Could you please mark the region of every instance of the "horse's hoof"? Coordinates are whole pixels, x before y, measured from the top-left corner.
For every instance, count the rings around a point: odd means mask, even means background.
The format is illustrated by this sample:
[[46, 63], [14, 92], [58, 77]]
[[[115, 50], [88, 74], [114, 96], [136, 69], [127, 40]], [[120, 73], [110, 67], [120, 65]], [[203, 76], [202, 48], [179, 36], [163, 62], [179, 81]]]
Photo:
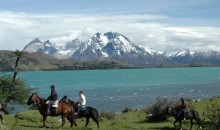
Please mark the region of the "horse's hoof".
[[40, 128], [51, 128], [48, 126], [43, 126]]

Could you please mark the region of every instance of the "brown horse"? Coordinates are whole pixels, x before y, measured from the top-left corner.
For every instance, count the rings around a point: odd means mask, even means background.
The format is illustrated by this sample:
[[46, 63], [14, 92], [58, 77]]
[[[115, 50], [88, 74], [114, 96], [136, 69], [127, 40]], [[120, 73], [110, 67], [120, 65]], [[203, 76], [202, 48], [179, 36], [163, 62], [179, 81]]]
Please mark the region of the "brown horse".
[[41, 98], [37, 95], [36, 94], [32, 94], [29, 98], [27, 102], [27, 105], [29, 105], [33, 103], [38, 107], [39, 111], [43, 118], [43, 128], [47, 128], [48, 127], [45, 122], [46, 122], [47, 115], [48, 116], [61, 116], [62, 118], [62, 125], [59, 127], [62, 127], [66, 122], [65, 118], [66, 118], [70, 121], [71, 125], [70, 127], [73, 127], [73, 123], [76, 127], [77, 125], [74, 118], [73, 119], [74, 115], [74, 111], [71, 105], [64, 103], [60, 103], [59, 102], [58, 107], [55, 113], [50, 115], [46, 114], [47, 110], [47, 106], [46, 101], [45, 99]]

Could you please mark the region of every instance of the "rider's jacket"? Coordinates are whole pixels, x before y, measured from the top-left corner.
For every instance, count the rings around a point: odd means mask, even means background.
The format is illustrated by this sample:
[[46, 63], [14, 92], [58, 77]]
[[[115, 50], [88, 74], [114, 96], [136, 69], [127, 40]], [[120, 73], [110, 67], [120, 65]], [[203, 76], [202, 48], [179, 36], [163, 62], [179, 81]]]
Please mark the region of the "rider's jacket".
[[49, 100], [57, 100], [58, 98], [57, 92], [55, 90], [51, 91], [51, 92], [50, 96], [46, 99]]
[[188, 104], [184, 99], [182, 102], [182, 105], [181, 105], [183, 109], [188, 108]]
[[81, 93], [80, 98], [80, 104], [81, 106], [85, 106], [86, 104], [86, 99], [83, 93], [82, 95]]

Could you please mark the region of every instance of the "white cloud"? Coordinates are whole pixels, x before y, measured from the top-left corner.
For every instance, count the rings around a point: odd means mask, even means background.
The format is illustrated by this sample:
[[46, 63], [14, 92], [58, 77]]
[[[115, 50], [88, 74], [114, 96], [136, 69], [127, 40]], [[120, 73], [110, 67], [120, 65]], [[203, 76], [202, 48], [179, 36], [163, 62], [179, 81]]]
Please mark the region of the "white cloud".
[[196, 51], [205, 51], [209, 50], [220, 51], [220, 46], [219, 48], [220, 42], [220, 28], [218, 27], [168, 27], [163, 29], [166, 31], [167, 31], [167, 39], [168, 39], [167, 43], [169, 43], [174, 47], [172, 48], [176, 50], [185, 49], [190, 49]]
[[139, 14], [121, 15], [101, 15], [69, 14], [30, 14], [26, 13], [4, 12], [0, 12], [0, 49], [5, 49], [10, 50], [21, 49], [29, 42], [34, 38], [38, 37], [42, 40], [50, 40], [58, 45], [62, 45], [69, 41], [73, 40], [75, 38], [79, 38], [84, 41], [91, 37], [94, 33], [99, 32], [104, 33], [109, 31], [113, 31], [121, 33], [128, 37], [131, 41], [143, 47], [150, 48], [156, 50], [172, 49], [179, 50], [183, 49], [202, 50], [207, 50], [207, 49], [220, 51], [220, 31], [220, 27], [181, 27], [164, 24], [160, 23], [161, 19], [165, 21], [170, 18], [166, 16], [160, 15]]

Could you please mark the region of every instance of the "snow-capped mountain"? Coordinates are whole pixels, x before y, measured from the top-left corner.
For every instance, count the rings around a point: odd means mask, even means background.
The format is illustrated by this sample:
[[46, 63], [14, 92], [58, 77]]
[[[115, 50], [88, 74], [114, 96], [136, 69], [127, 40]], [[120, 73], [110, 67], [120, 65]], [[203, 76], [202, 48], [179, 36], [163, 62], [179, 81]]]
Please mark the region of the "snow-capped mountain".
[[[147, 66], [155, 65], [156, 62], [158, 62], [158, 59], [163, 60], [163, 58], [159, 58], [162, 55], [152, 52], [154, 51], [150, 51], [151, 53], [147, 52], [145, 49], [138, 46], [131, 42], [128, 38], [121, 34], [113, 32], [108, 32], [103, 34], [101, 33], [97, 33], [90, 39], [82, 45], [81, 45], [79, 49], [75, 51], [75, 52], [70, 58], [81, 61], [95, 61], [110, 60], [123, 62], [136, 67]], [[158, 58], [154, 58], [157, 56]]]
[[153, 67], [157, 66], [166, 65], [171, 66], [177, 64], [189, 64], [198, 62], [198, 63], [202, 62], [206, 62], [214, 64], [220, 64], [220, 53], [212, 51], [206, 52], [194, 52], [188, 49], [179, 51], [162, 51], [158, 52], [147, 48], [140, 47], [132, 42], [125, 36], [119, 33], [113, 32], [108, 32], [106, 33], [96, 33], [89, 39], [85, 42], [80, 41], [79, 39], [75, 39], [66, 43], [65, 46], [61, 47], [55, 45], [48, 40], [44, 42], [36, 38], [27, 45], [24, 50], [28, 52], [42, 52], [52, 56], [59, 59], [73, 59], [79, 61], [85, 62], [94, 61], [113, 61], [122, 62], [134, 67]]
[[220, 53], [215, 51], [210, 51], [202, 52], [196, 51], [192, 51], [188, 49], [184, 49], [186, 50], [176, 51], [168, 51], [160, 52], [160, 54], [161, 54], [173, 60], [172, 61], [172, 62], [184, 64], [197, 63], [201, 62], [205, 62], [215, 64], [220, 64]]
[[52, 43], [48, 40], [44, 42], [43, 43], [40, 39], [39, 41], [39, 38], [35, 38], [35, 39], [31, 41], [28, 45], [25, 46], [24, 51], [29, 52], [42, 52], [46, 54], [50, 55], [59, 59], [61, 59], [65, 57], [61, 52], [60, 54], [60, 48], [54, 44]]
[[188, 49], [184, 49], [186, 50], [176, 51], [162, 51], [158, 52], [158, 53], [163, 55], [167, 57], [176, 57], [181, 56], [192, 55], [195, 53], [191, 51]]
[[28, 45], [25, 46], [24, 51], [31, 52], [41, 52], [41, 50], [43, 53], [43, 50], [42, 50], [44, 45], [43, 46], [43, 42], [38, 39], [40, 38], [35, 38], [35, 39], [31, 41]]

